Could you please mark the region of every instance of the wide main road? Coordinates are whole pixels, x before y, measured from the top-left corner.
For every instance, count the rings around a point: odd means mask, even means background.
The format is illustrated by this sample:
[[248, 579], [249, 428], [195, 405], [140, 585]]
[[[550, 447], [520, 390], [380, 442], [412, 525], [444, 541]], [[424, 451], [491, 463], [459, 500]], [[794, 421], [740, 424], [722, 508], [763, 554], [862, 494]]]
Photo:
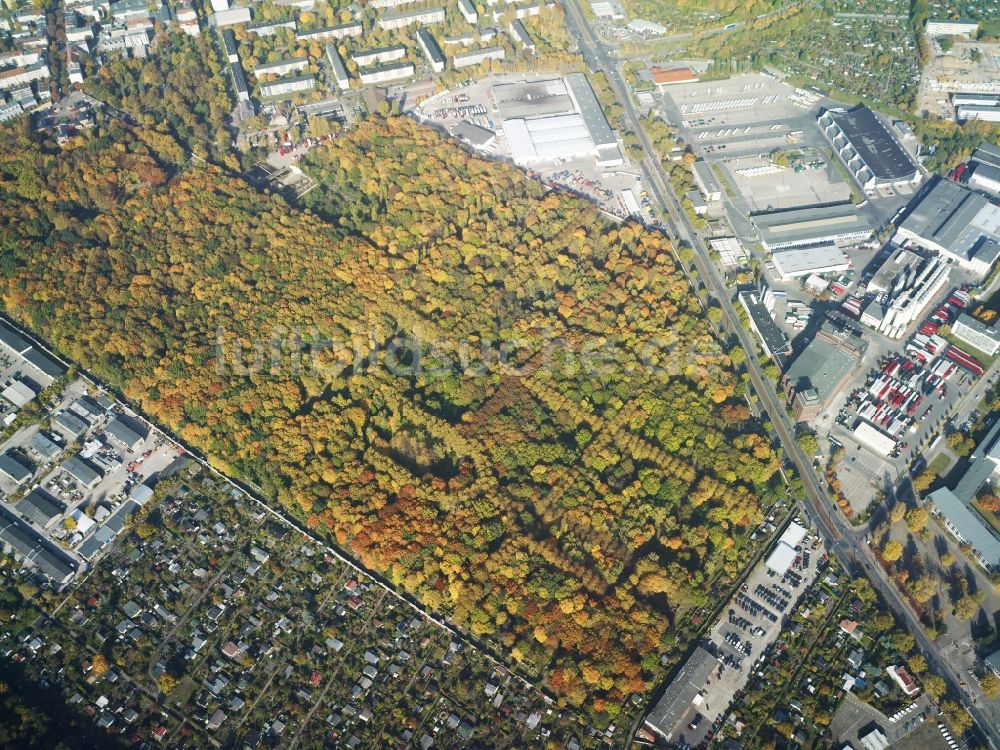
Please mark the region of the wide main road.
[[801, 450], [784, 407], [758, 363], [755, 345], [743, 327], [732, 303], [729, 291], [719, 276], [702, 239], [692, 228], [670, 186], [659, 157], [644, 131], [628, 90], [606, 47], [599, 41], [587, 22], [578, 0], [563, 0], [568, 30], [575, 38], [585, 60], [592, 70], [604, 72], [624, 111], [628, 126], [636, 134], [645, 155], [641, 165], [651, 192], [665, 212], [667, 227], [672, 237], [695, 249], [695, 266], [723, 311], [725, 325], [747, 352], [746, 366], [754, 389], [775, 430], [788, 458], [793, 462], [803, 482], [805, 510], [827, 543], [827, 547], [853, 574], [864, 574], [900, 617], [904, 619], [932, 668], [947, 679], [956, 695], [962, 696], [963, 702], [994, 748], [1000, 743], [1000, 727], [971, 701], [963, 677], [938, 646], [928, 638], [914, 612], [875, 560], [866, 542], [837, 512], [831, 513], [832, 501], [813, 469], [812, 462]]

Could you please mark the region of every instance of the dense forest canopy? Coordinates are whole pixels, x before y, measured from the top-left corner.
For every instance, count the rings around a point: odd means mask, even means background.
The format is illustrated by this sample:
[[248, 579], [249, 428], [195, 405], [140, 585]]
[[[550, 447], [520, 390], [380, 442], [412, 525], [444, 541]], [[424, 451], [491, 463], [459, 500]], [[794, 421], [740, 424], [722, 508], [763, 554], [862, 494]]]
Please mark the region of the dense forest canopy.
[[772, 497], [778, 459], [768, 440], [750, 423], [741, 380], [715, 338], [664, 237], [632, 224], [611, 225], [586, 201], [547, 189], [507, 165], [476, 158], [405, 118], [372, 118], [315, 153], [305, 168], [322, 181], [302, 209], [259, 191], [222, 168], [194, 162], [175, 174], [167, 134], [116, 123], [58, 148], [15, 122], [0, 137], [0, 288], [6, 312], [102, 377], [234, 476], [253, 481], [314, 528], [478, 637], [494, 642], [572, 703], [611, 712], [657, 675], [659, 657], [686, 636], [677, 624], [709, 599], [713, 582], [742, 566], [749, 532]]

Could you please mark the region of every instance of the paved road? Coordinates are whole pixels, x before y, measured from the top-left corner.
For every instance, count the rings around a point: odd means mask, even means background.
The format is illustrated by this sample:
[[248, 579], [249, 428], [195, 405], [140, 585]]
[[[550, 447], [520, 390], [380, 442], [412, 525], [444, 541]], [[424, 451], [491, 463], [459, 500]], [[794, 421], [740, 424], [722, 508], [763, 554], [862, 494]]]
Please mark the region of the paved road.
[[1000, 728], [970, 701], [963, 677], [947, 659], [940, 648], [927, 637], [914, 612], [877, 564], [862, 535], [849, 526], [838, 513], [830, 514], [831, 499], [819, 481], [810, 461], [798, 446], [791, 423], [771, 384], [764, 376], [757, 360], [756, 347], [742, 326], [730, 299], [730, 293], [722, 282], [702, 240], [693, 230], [672, 191], [655, 150], [645, 134], [626, 85], [606, 49], [597, 40], [586, 22], [578, 0], [563, 0], [569, 32], [576, 38], [584, 58], [593, 70], [603, 70], [623, 107], [628, 127], [637, 135], [645, 155], [641, 165], [652, 194], [668, 214], [667, 226], [671, 236], [695, 249], [695, 264], [700, 276], [723, 310], [725, 327], [735, 336], [748, 354], [746, 364], [753, 387], [776, 432], [787, 456], [795, 465], [804, 487], [803, 509], [827, 543], [827, 547], [853, 574], [864, 574], [895, 611], [904, 619], [931, 667], [947, 679], [956, 695], [960, 695], [973, 718], [995, 747], [1000, 736]]

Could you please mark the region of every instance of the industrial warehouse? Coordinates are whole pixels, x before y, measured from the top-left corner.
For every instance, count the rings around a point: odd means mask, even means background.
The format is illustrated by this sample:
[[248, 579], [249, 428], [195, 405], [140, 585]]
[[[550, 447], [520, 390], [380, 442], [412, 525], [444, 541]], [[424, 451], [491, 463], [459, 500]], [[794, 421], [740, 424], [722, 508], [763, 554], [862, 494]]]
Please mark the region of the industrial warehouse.
[[892, 187], [920, 182], [921, 176], [918, 166], [877, 115], [864, 105], [859, 105], [849, 110], [839, 109], [827, 109], [822, 111], [819, 117], [819, 123], [831, 145], [863, 189], [871, 191], [880, 186]]
[[856, 210], [853, 204], [846, 202], [820, 206], [812, 206], [752, 214], [750, 218], [759, 233], [761, 243], [766, 250], [771, 251], [785, 248], [804, 247], [826, 244], [834, 244], [842, 247], [858, 244], [871, 238], [874, 228], [863, 215]]
[[1000, 208], [982, 196], [949, 180], [937, 179], [912, 207], [897, 231], [896, 238], [899, 242], [909, 241], [937, 252], [980, 277], [986, 276], [1000, 256]]
[[556, 79], [520, 84], [510, 84], [493, 87], [497, 108], [505, 117], [502, 126], [514, 163], [522, 165], [588, 156], [594, 156], [602, 166], [615, 166], [624, 163], [617, 140], [591, 87], [583, 74], [570, 74], [563, 80]]

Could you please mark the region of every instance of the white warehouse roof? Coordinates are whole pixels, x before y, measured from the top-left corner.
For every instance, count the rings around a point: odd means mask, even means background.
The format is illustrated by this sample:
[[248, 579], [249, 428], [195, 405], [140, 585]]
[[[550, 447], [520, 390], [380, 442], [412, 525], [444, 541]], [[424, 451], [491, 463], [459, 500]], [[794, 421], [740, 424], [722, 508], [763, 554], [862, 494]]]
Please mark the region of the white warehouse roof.
[[840, 248], [832, 244], [821, 245], [821, 246], [788, 250], [773, 253], [772, 258], [776, 271], [782, 279], [788, 279], [820, 273], [826, 273], [846, 270], [851, 267], [851, 261]]
[[792, 522], [782, 535], [779, 541], [784, 543], [793, 548], [793, 549], [800, 544], [807, 534], [807, 530], [802, 526], [796, 522]]
[[765, 562], [766, 567], [777, 575], [782, 576], [788, 571], [795, 559], [796, 555], [794, 548], [780, 542]]
[[537, 161], [548, 161], [564, 158], [591, 155], [596, 152], [596, 146], [582, 117], [578, 114], [570, 114], [529, 120], [515, 119], [504, 121], [503, 128], [514, 162], [521, 165]]
[[861, 422], [854, 431], [853, 435], [858, 442], [869, 448], [874, 452], [883, 456], [887, 456], [896, 448], [896, 441], [871, 425], [865, 422]]

